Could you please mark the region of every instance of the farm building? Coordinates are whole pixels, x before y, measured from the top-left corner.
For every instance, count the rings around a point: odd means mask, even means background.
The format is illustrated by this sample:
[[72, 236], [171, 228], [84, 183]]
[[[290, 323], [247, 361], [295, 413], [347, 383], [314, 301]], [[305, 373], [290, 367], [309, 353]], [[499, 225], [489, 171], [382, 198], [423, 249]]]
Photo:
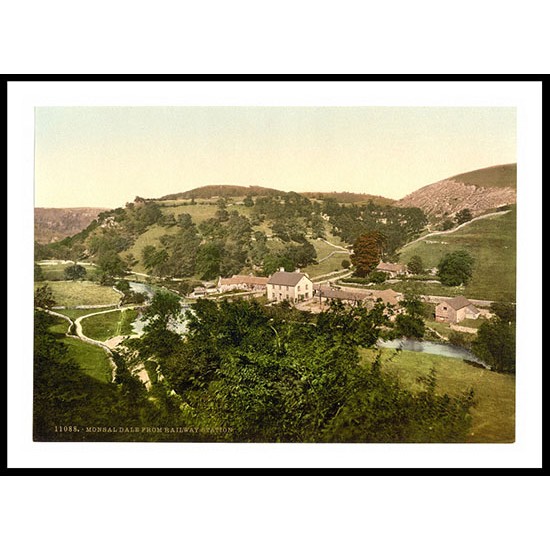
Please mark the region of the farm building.
[[230, 278], [220, 278], [218, 282], [217, 287], [219, 292], [225, 292], [233, 290], [249, 290], [247, 291], [265, 290], [268, 281], [268, 277], [259, 277], [251, 276], [235, 275]]
[[401, 264], [388, 263], [380, 262], [376, 268], [377, 271], [382, 272], [388, 274], [390, 278], [397, 277], [395, 276], [403, 275], [408, 273], [406, 266]]
[[333, 288], [327, 285], [314, 285], [314, 290], [315, 296], [322, 300], [328, 301], [331, 300], [339, 300], [346, 303], [361, 304], [366, 297], [364, 293], [354, 292], [343, 290]]
[[466, 298], [463, 296], [459, 296], [454, 298], [442, 301], [436, 305], [435, 312], [435, 317], [436, 321], [452, 323], [457, 323], [465, 319], [477, 319], [480, 314], [479, 310]]
[[267, 297], [269, 301], [274, 301], [278, 302], [286, 300], [292, 302], [302, 301], [313, 297], [313, 284], [307, 275], [298, 271], [292, 272], [286, 272], [283, 267], [280, 270], [272, 275], [267, 282]]
[[386, 289], [384, 290], [374, 290], [370, 292], [367, 298], [370, 304], [374, 305], [379, 299], [386, 306], [385, 313], [389, 315], [392, 321], [396, 315], [404, 312], [404, 308], [399, 305], [403, 297], [403, 295], [391, 289]]

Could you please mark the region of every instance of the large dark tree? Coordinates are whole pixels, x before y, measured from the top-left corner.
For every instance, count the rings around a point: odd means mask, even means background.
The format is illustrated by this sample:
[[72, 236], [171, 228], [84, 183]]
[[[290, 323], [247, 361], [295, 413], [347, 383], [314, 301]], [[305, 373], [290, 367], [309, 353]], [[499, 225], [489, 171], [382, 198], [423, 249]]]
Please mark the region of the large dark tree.
[[34, 301], [34, 305], [39, 308], [46, 309], [50, 309], [56, 305], [56, 301], [55, 301], [51, 287], [47, 284], [45, 284], [36, 288], [35, 292]]
[[408, 270], [412, 273], [415, 274], [422, 274], [424, 271], [424, 266], [423, 261], [421, 257], [417, 255], [413, 255], [407, 265]]
[[360, 277], [364, 277], [374, 270], [380, 261], [383, 250], [385, 239], [382, 233], [378, 231], [370, 231], [360, 236], [355, 242], [353, 248], [353, 253], [351, 256], [351, 260], [354, 267], [356, 275]]
[[420, 295], [414, 292], [406, 292], [400, 303], [405, 311], [396, 315], [394, 333], [397, 337], [417, 338], [420, 339], [424, 336], [425, 328], [424, 318], [425, 314], [425, 306], [420, 297]]
[[471, 278], [473, 272], [474, 260], [470, 254], [464, 250], [459, 250], [445, 255], [440, 262], [438, 266], [438, 275], [440, 280], [444, 285], [451, 286], [457, 286], [467, 284]]
[[77, 264], [73, 264], [68, 266], [64, 269], [64, 275], [65, 279], [70, 280], [80, 280], [86, 277], [87, 272], [84, 266]]
[[473, 218], [472, 214], [470, 210], [466, 208], [458, 212], [455, 216], [455, 220], [458, 226], [469, 221]]

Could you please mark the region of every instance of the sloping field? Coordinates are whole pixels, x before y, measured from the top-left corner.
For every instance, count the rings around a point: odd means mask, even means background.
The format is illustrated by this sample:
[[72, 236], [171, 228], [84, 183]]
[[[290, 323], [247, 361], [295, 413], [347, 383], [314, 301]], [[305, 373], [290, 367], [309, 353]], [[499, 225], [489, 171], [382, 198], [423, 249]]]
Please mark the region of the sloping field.
[[451, 179], [470, 185], [475, 185], [481, 187], [511, 187], [516, 188], [517, 182], [517, 164], [511, 164], [499, 165], [460, 174], [452, 177]]
[[[52, 281], [47, 283], [52, 290], [53, 294], [58, 306], [64, 306], [67, 308], [73, 308], [79, 305], [102, 305], [117, 304], [121, 296], [110, 287], [103, 286], [89, 281]], [[35, 283], [34, 287], [42, 286], [46, 283]]]
[[[414, 391], [419, 389], [418, 377], [427, 375], [432, 368], [436, 368], [437, 382], [437, 391], [441, 394], [458, 395], [473, 388], [476, 405], [471, 409], [472, 419], [472, 426], [467, 438], [467, 442], [478, 443], [509, 443], [515, 441], [515, 376], [497, 373], [471, 366], [461, 360], [457, 359], [423, 353], [404, 351], [397, 353], [387, 349], [382, 351], [382, 368], [388, 372], [396, 373], [405, 387]], [[374, 351], [366, 350], [363, 355], [368, 359], [373, 357]]]
[[105, 341], [116, 336], [131, 334], [132, 330], [131, 324], [137, 316], [137, 312], [133, 310], [128, 309], [126, 310], [118, 310], [112, 311], [98, 315], [94, 315], [86, 318], [81, 321], [83, 333], [90, 338], [101, 341]]
[[133, 254], [138, 263], [131, 269], [134, 271], [141, 272], [145, 272], [145, 267], [142, 262], [142, 252], [145, 247], [149, 245], [156, 246], [160, 246], [160, 239], [163, 235], [175, 233], [178, 229], [175, 227], [162, 227], [156, 224], [151, 226], [143, 233], [139, 236], [131, 247], [122, 254], [122, 257], [129, 253]]
[[467, 296], [473, 298], [495, 300], [515, 301], [516, 275], [516, 211], [515, 207], [508, 213], [501, 216], [479, 220], [453, 233], [446, 235], [438, 235], [413, 244], [405, 248], [400, 255], [400, 263], [408, 263], [412, 256], [419, 255], [427, 268], [436, 267], [443, 256], [448, 253], [461, 249], [468, 251], [476, 260], [472, 279], [462, 292]]

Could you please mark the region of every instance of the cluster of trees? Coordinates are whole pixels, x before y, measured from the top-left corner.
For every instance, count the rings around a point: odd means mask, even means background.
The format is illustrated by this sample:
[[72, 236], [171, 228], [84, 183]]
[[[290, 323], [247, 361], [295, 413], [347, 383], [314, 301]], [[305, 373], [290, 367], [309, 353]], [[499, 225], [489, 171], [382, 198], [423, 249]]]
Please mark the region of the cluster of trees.
[[68, 266], [64, 269], [64, 278], [67, 280], [81, 280], [86, 278], [87, 272], [86, 268], [83, 266], [75, 263]]
[[475, 262], [473, 257], [466, 250], [459, 250], [454, 252], [446, 254], [441, 260], [438, 265], [438, 276], [442, 284], [449, 286], [453, 286], [466, 285], [471, 279]]
[[282, 266], [289, 270], [306, 266], [316, 259], [316, 251], [313, 246], [297, 228], [299, 224], [290, 222], [281, 229], [281, 233], [275, 235], [279, 240], [270, 241], [263, 231], [253, 231], [250, 220], [236, 211], [229, 212], [226, 208], [224, 199], [220, 199], [215, 216], [203, 221], [197, 227], [188, 213], [181, 214], [176, 221], [177, 232], [161, 236], [160, 246], [147, 245], [142, 252], [142, 261], [151, 274], [162, 277], [197, 277], [204, 280], [210, 280], [220, 276], [226, 277], [239, 273], [245, 266], [259, 268], [266, 274], [271, 274]]
[[[135, 201], [121, 208], [104, 212], [84, 231], [59, 243], [36, 247], [37, 258], [52, 257], [76, 261], [85, 257], [98, 264], [103, 284], [112, 284], [114, 278], [122, 276], [136, 263], [136, 259], [124, 254], [140, 234], [153, 225], [175, 228], [163, 235], [159, 244], [146, 246], [141, 258], [148, 272], [159, 277], [214, 279], [219, 276], [229, 276], [241, 272], [245, 267], [268, 274], [283, 266], [290, 270], [314, 263], [316, 258], [315, 248], [307, 238], [324, 238], [327, 224], [332, 225], [332, 233], [341, 236], [346, 242], [354, 243], [364, 234], [377, 234], [382, 235], [384, 256], [391, 256], [399, 246], [417, 234], [426, 225], [426, 218], [420, 209], [376, 205], [371, 201], [365, 205], [341, 205], [331, 198], [320, 201], [311, 200], [297, 193], [289, 192], [255, 197], [247, 196], [244, 202], [247, 216], [228, 209], [226, 197], [219, 198], [214, 216], [196, 225], [188, 212], [177, 216], [163, 209], [157, 202], [136, 197]], [[268, 237], [261, 229], [253, 230], [259, 224], [267, 224], [272, 234]]]
[[144, 338], [137, 340], [134, 361], [152, 361], [181, 400], [182, 421], [204, 432], [221, 431], [216, 440], [266, 442], [338, 442], [461, 441], [469, 425], [468, 411], [473, 401], [470, 394], [455, 398], [435, 395], [435, 375], [425, 381], [423, 390], [414, 394], [404, 389], [397, 380], [382, 371], [379, 358], [370, 365], [361, 364], [359, 348], [372, 346], [387, 322], [381, 303], [370, 312], [362, 307], [344, 308], [340, 303], [316, 317], [282, 304], [267, 309], [255, 301], [216, 302], [199, 300], [187, 315], [188, 333], [184, 339], [170, 331], [170, 321], [179, 314], [178, 305], [166, 295], [156, 295], [151, 305]]
[[330, 222], [333, 227], [333, 234], [341, 237], [345, 242], [354, 243], [362, 235], [368, 232], [377, 231], [384, 235], [385, 243], [385, 253], [389, 255], [394, 254], [397, 249], [417, 236], [426, 225], [428, 220], [422, 210], [418, 208], [400, 208], [387, 205], [377, 205], [370, 201], [365, 205], [341, 205], [333, 199], [326, 199], [322, 205], [322, 212], [330, 216]]
[[116, 289], [123, 293], [123, 297], [121, 303], [122, 305], [131, 304], [141, 304], [145, 302], [147, 298], [146, 294], [132, 290], [128, 281], [124, 279], [120, 279], [114, 285]]
[[497, 302], [491, 305], [491, 310], [494, 315], [492, 318], [482, 323], [478, 330], [472, 349], [477, 356], [491, 366], [496, 371], [500, 372], [515, 373], [516, 325], [516, 312], [514, 304]]
[[410, 273], [415, 275], [419, 275], [423, 274], [425, 270], [424, 263], [421, 257], [417, 255], [412, 256], [407, 265], [407, 268]]
[[438, 224], [437, 229], [443, 231], [447, 231], [451, 229], [456, 226], [463, 224], [473, 219], [473, 216], [471, 212], [468, 208], [465, 208], [456, 213], [452, 218], [448, 214], [442, 218]]
[[[181, 426], [181, 415], [177, 401], [159, 384], [148, 394], [142, 383], [129, 372], [120, 357], [114, 356], [118, 364], [115, 384], [101, 382], [85, 374], [64, 343], [61, 335], [52, 333], [51, 327], [58, 321], [46, 312], [35, 310], [34, 323], [33, 436], [35, 441], [153, 441], [198, 440], [198, 436], [190, 432], [185, 434], [138, 432], [127, 433], [87, 432], [85, 426], [121, 427], [162, 426]], [[55, 426], [77, 426], [78, 430], [56, 432]]]
[[400, 307], [404, 308], [404, 312], [398, 314], [395, 319], [393, 334], [396, 337], [401, 337], [423, 339], [425, 332], [425, 320], [427, 313], [426, 306], [422, 301], [419, 294], [413, 291], [408, 291], [404, 296], [400, 303]]

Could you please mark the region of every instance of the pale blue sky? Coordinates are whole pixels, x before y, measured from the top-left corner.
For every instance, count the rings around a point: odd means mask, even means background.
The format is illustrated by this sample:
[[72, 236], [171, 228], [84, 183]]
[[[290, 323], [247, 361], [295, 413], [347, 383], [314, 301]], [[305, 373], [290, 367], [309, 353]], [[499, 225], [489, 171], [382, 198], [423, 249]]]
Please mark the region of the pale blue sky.
[[420, 187], [458, 173], [498, 164], [516, 162], [516, 112], [514, 108], [459, 107], [140, 107], [45, 107], [36, 109], [35, 178], [35, 206], [64, 207], [86, 206], [111, 207], [122, 206], [136, 196], [155, 197], [212, 184], [257, 185], [289, 191], [350, 191], [400, 198]]

